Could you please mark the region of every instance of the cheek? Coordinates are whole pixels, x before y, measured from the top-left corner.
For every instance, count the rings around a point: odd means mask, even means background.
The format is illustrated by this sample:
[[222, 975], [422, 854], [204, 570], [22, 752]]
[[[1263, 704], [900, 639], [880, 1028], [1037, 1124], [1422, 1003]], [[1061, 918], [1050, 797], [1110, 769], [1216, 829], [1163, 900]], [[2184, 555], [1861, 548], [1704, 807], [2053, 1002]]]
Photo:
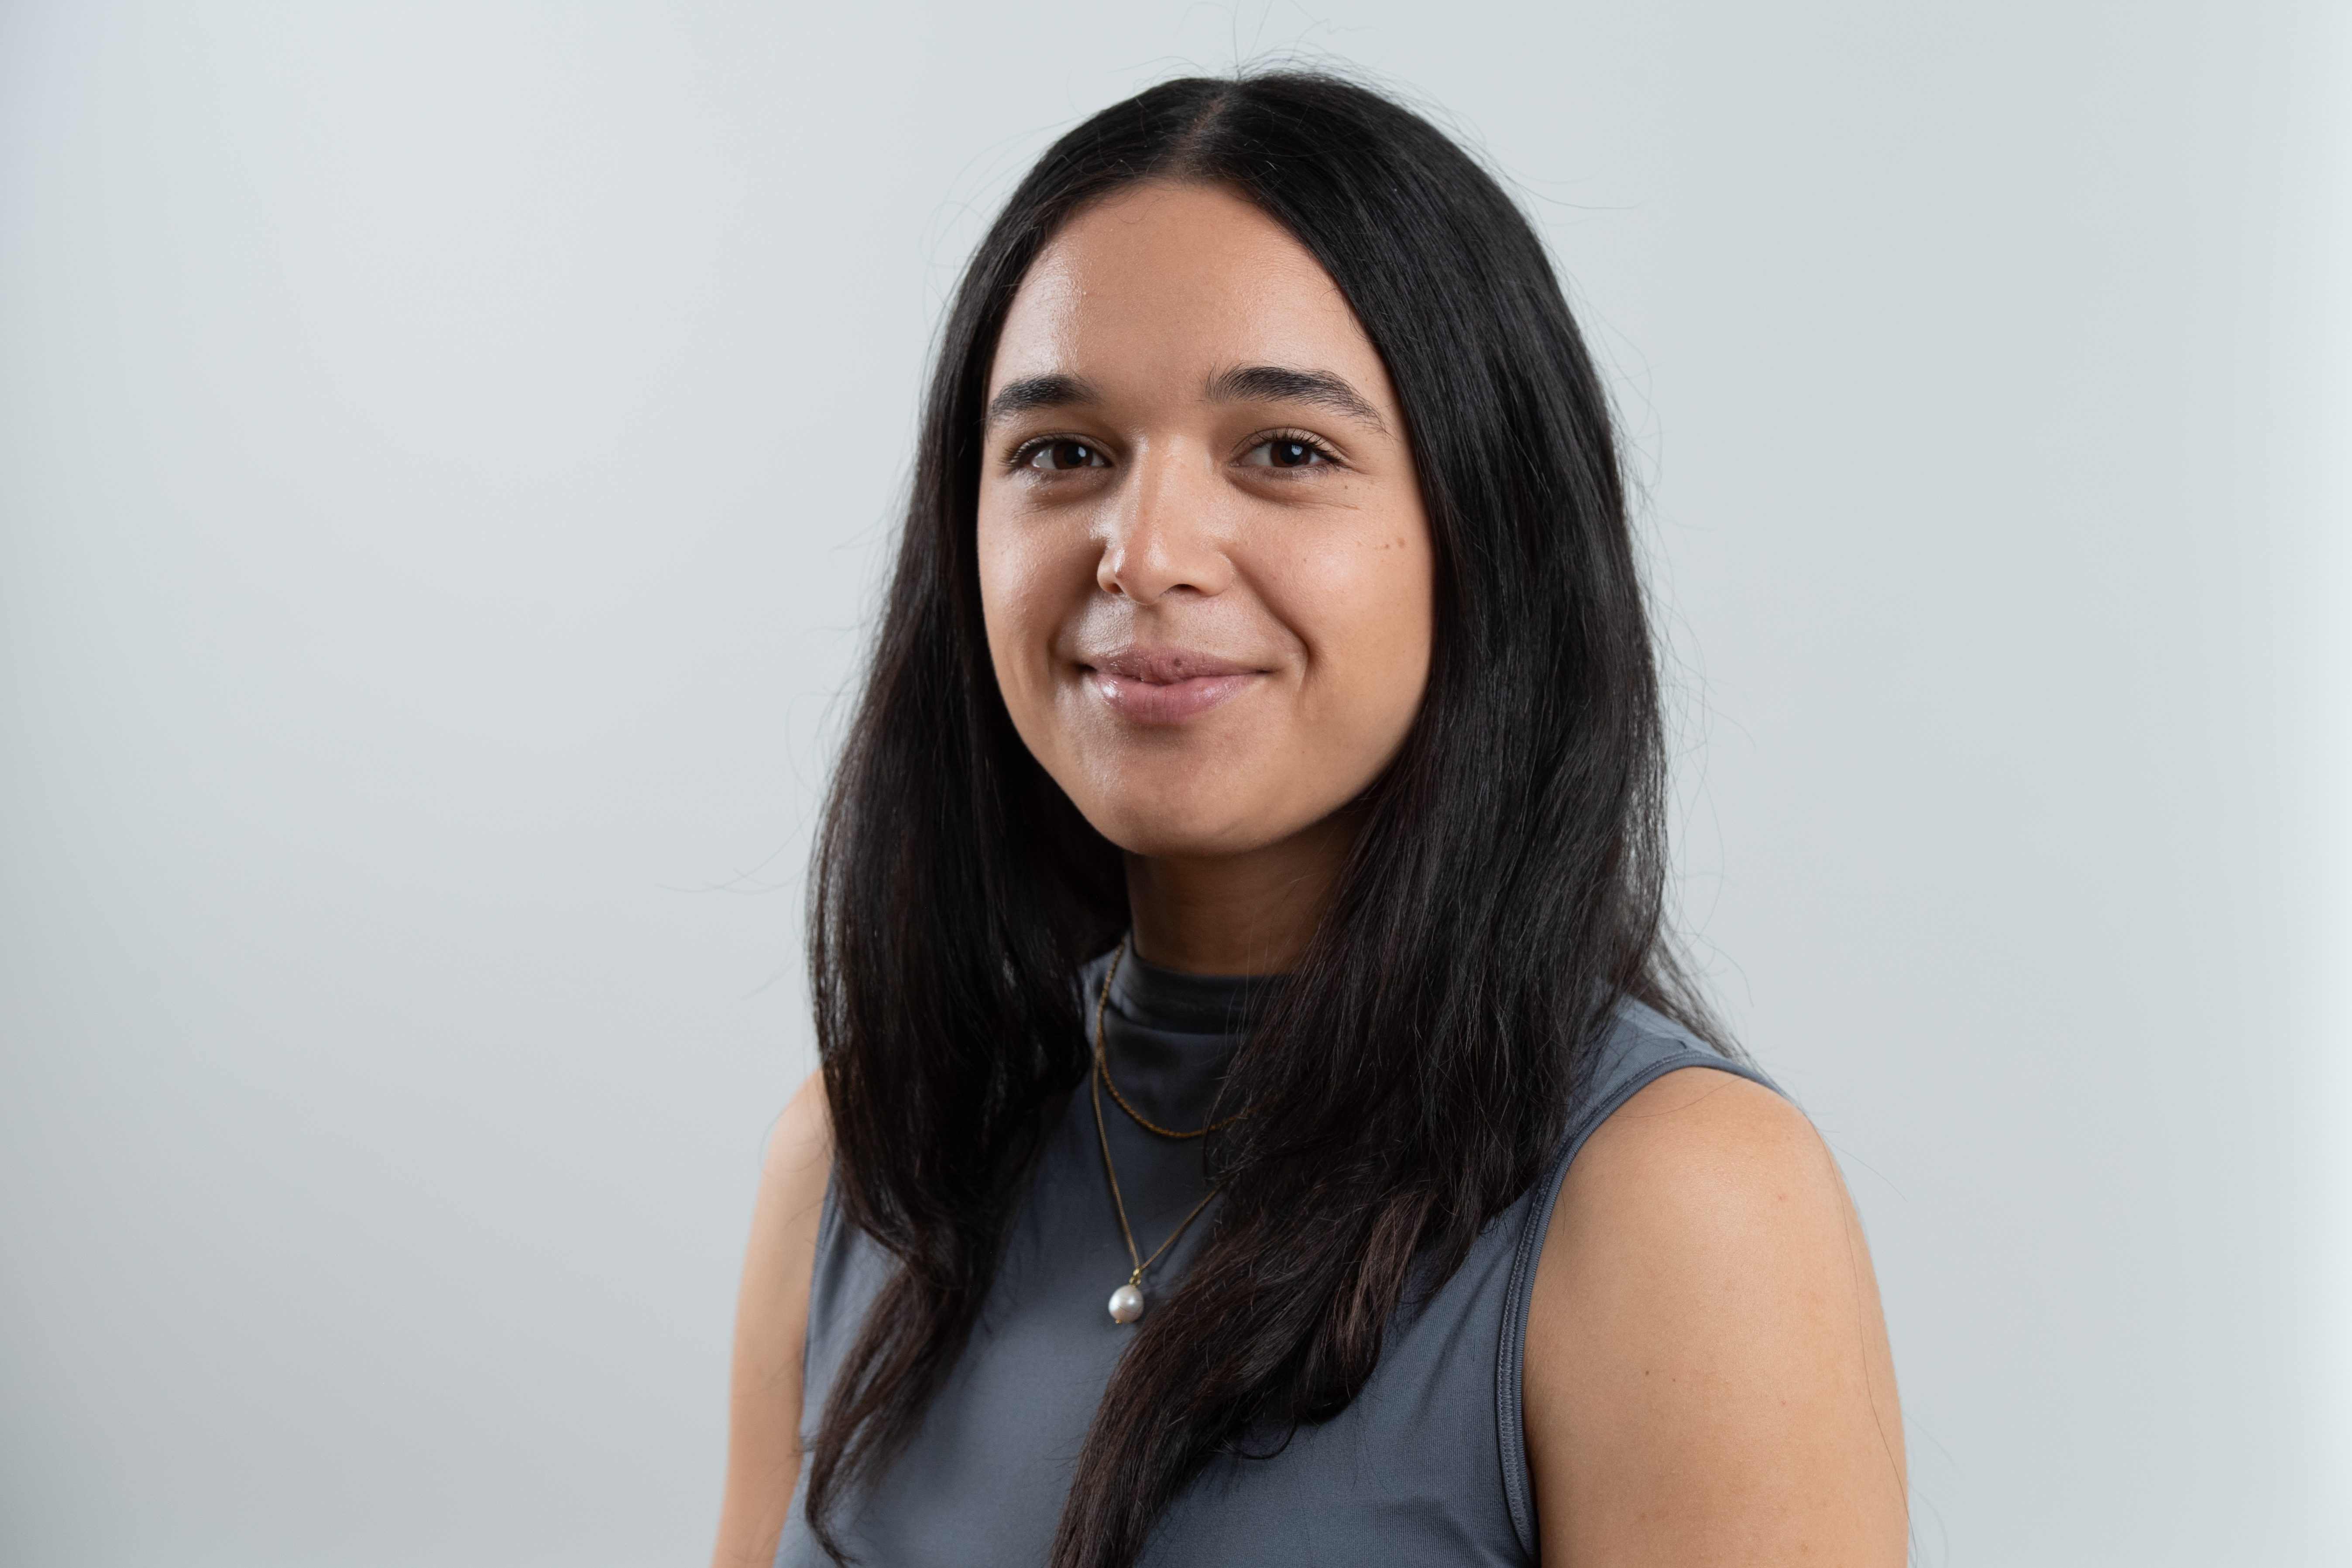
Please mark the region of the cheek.
[[992, 663], [1008, 705], [1017, 703], [1022, 679], [1022, 650], [1025, 643], [1034, 566], [1023, 550], [1021, 534], [992, 516], [992, 509], [982, 500], [976, 533], [976, 549], [984, 624]]
[[1076, 582], [1080, 596], [1092, 580], [1083, 562], [1066, 547], [1059, 531], [1005, 516], [983, 499], [977, 528], [976, 547], [983, 616], [992, 661], [1001, 690], [1017, 727], [1034, 750], [1051, 698], [1052, 648], [1055, 633], [1070, 610], [1071, 584]]
[[1394, 753], [1417, 714], [1427, 683], [1433, 637], [1433, 561], [1425, 525], [1415, 513], [1325, 549], [1302, 564], [1288, 595], [1299, 607], [1295, 625], [1310, 652], [1310, 708], [1330, 734], [1360, 756], [1359, 764], [1376, 770]]

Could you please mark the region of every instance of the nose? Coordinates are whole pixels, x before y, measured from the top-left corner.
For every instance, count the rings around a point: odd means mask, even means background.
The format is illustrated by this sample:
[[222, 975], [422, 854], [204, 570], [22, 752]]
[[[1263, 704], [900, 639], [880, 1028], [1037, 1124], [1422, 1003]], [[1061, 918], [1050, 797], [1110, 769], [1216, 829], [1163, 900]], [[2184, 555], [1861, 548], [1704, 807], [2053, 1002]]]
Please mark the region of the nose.
[[1223, 499], [1213, 459], [1203, 452], [1171, 443], [1138, 452], [1102, 525], [1102, 549], [1097, 568], [1097, 585], [1104, 593], [1145, 605], [1185, 593], [1213, 597], [1231, 585], [1234, 574], [1219, 526], [1220, 501]]

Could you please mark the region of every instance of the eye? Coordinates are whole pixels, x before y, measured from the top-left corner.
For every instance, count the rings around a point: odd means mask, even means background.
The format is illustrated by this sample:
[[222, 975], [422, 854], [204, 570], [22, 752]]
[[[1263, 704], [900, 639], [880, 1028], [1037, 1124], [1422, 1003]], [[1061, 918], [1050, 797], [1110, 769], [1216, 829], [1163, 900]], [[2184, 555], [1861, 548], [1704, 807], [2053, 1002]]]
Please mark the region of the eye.
[[1016, 455], [1014, 467], [1044, 471], [1108, 467], [1109, 460], [1100, 448], [1082, 440], [1072, 438], [1051, 438], [1035, 443]]
[[1296, 468], [1333, 462], [1332, 455], [1318, 443], [1298, 436], [1277, 436], [1259, 443], [1244, 454], [1243, 465], [1285, 468]]

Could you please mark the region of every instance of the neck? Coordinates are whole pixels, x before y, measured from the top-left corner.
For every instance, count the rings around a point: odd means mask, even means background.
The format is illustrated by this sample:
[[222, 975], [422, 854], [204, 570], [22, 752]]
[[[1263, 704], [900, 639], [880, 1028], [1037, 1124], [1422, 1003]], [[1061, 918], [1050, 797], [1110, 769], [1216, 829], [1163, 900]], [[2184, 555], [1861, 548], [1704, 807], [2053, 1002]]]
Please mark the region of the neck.
[[1296, 966], [1328, 902], [1354, 834], [1343, 813], [1275, 844], [1237, 855], [1202, 858], [1126, 856], [1126, 875], [1136, 955], [1160, 967], [1196, 974], [1248, 975], [1284, 973]]

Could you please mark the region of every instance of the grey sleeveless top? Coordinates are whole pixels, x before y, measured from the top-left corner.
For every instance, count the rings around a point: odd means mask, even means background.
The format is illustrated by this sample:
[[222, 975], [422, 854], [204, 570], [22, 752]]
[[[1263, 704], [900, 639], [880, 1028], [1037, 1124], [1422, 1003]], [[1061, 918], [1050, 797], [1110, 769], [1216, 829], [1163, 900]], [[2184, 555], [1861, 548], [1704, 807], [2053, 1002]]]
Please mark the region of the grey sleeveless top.
[[[1399, 1310], [1368, 1385], [1336, 1419], [1303, 1429], [1274, 1457], [1215, 1459], [1161, 1519], [1141, 1561], [1150, 1568], [1246, 1568], [1257, 1564], [1535, 1564], [1538, 1554], [1520, 1419], [1521, 1354], [1537, 1259], [1562, 1174], [1591, 1131], [1640, 1088], [1672, 1069], [1699, 1066], [1768, 1080], [1717, 1054], [1651, 1009], [1630, 1003], [1619, 1011], [1551, 1163], [1530, 1190], [1485, 1228], [1458, 1272], [1427, 1300]], [[844, 1547], [863, 1563], [891, 1568], [1027, 1568], [1045, 1561], [1080, 1448], [1119, 1352], [1138, 1328], [1115, 1324], [1106, 1303], [1132, 1270], [1113, 1209], [1093, 1113], [1082, 1084], [1045, 1148], [985, 1310], [962, 1357], [907, 1451], [868, 1493], [847, 1501], [838, 1525]], [[1202, 1126], [1226, 1066], [1276, 981], [1186, 975], [1129, 959], [1118, 970], [1105, 1019], [1112, 1080], [1141, 1114], [1169, 1128]], [[804, 1427], [810, 1436], [838, 1368], [890, 1266], [887, 1257], [842, 1219], [829, 1193], [822, 1217], [804, 1352]], [[1144, 1131], [1106, 1093], [1104, 1122], [1139, 1249], [1148, 1257], [1207, 1192], [1201, 1141], [1172, 1142]], [[775, 1557], [778, 1568], [816, 1568], [830, 1562], [810, 1535], [799, 1489]], [[1146, 1300], [1165, 1300], [1198, 1247], [1205, 1215], [1145, 1275]], [[1084, 971], [1088, 1019], [1108, 957]]]

